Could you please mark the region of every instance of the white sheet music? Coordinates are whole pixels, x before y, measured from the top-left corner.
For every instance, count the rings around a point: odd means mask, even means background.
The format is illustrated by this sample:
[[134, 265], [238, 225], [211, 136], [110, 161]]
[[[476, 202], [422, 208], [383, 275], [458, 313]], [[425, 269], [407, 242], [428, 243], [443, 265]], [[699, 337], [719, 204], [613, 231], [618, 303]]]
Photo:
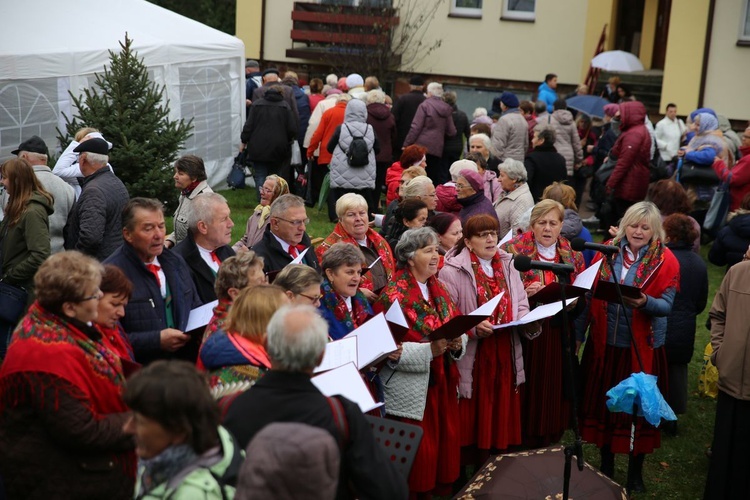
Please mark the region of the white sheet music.
[[292, 264], [301, 264], [304, 257], [310, 248], [309, 246], [308, 248], [305, 248], [301, 253], [300, 252], [296, 258], [295, 257], [291, 263]]
[[[504, 324], [498, 325], [494, 325], [493, 329], [497, 330], [498, 329], [521, 325], [553, 316], [562, 310], [562, 301], [558, 301], [552, 303], [536, 307], [535, 309], [531, 311], [521, 319]], [[574, 301], [578, 299], [576, 298], [566, 299], [566, 304], [569, 305]]]
[[368, 267], [368, 269], [372, 269], [381, 259], [381, 258], [379, 255]]
[[499, 294], [467, 315], [474, 316], [486, 316], [484, 317], [492, 316], [493, 313], [504, 293], [504, 291]]
[[342, 366], [313, 377], [311, 381], [318, 389], [321, 393], [327, 396], [341, 395], [354, 402], [358, 405], [363, 413], [379, 407], [384, 403], [376, 403], [371, 395], [354, 363], [349, 363]]
[[320, 365], [314, 369], [314, 373], [318, 373], [334, 369], [349, 363], [357, 363], [357, 337], [346, 337], [337, 341], [329, 342], [326, 346], [324, 357]]
[[398, 301], [399, 300], [395, 300], [386, 312], [385, 315], [385, 319], [389, 322], [393, 323], [406, 328], [409, 328], [409, 326]]
[[601, 260], [593, 264], [588, 268], [579, 274], [571, 285], [585, 289], [587, 290], [591, 290], [595, 281], [596, 281], [601, 266], [603, 261]]
[[386, 355], [398, 350], [383, 313], [379, 313], [361, 326], [350, 333], [343, 338], [357, 337], [357, 367], [361, 369], [374, 362]]
[[188, 322], [185, 331], [188, 332], [207, 326], [213, 316], [213, 308], [218, 304], [218, 300], [214, 301], [203, 305], [190, 311]]

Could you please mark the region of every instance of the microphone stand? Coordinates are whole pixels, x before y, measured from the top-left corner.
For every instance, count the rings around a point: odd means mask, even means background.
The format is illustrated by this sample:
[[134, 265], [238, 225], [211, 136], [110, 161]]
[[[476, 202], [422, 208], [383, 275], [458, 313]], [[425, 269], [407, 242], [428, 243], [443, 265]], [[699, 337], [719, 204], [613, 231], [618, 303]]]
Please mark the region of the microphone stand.
[[[604, 259], [610, 270], [614, 282], [619, 304], [622, 309], [627, 329], [630, 335], [631, 342], [631, 346], [635, 354], [641, 372], [644, 372], [644, 367], [642, 359], [633, 335], [632, 326], [625, 310], [625, 305], [620, 285], [619, 277], [615, 275], [614, 262], [617, 254], [611, 254]], [[630, 458], [628, 467], [626, 488], [629, 496], [631, 492], [630, 487], [633, 478], [630, 465], [634, 456], [635, 431], [637, 412], [636, 398], [634, 398], [631, 427], [629, 458]]]
[[564, 356], [564, 368], [567, 372], [570, 386], [572, 427], [574, 432], [575, 439], [573, 444], [569, 444], [564, 447], [565, 464], [564, 469], [563, 500], [568, 500], [573, 456], [577, 456], [577, 466], [579, 471], [583, 471], [584, 465], [584, 460], [582, 448], [582, 439], [579, 426], [578, 415], [577, 389], [575, 382], [575, 371], [573, 365], [573, 352], [571, 347], [570, 328], [569, 326], [565, 287], [570, 280], [569, 273], [562, 271], [554, 271], [561, 282], [560, 293], [563, 306], [562, 311], [562, 327], [561, 331]]

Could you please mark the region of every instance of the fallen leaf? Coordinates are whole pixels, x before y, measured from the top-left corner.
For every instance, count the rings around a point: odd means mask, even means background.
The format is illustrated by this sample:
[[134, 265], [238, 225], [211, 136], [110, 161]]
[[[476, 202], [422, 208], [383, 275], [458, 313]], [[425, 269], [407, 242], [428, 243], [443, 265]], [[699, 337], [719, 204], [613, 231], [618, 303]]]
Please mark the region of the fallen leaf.
[[664, 461], [660, 462], [660, 465], [665, 468], [668, 468], [669, 466], [670, 465], [666, 462], [662, 462]]

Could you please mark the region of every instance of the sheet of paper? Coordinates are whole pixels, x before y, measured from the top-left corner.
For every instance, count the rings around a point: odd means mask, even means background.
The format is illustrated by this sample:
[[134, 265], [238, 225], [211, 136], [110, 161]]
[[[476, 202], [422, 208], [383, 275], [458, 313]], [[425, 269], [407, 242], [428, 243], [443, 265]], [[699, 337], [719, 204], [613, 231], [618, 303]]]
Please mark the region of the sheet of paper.
[[368, 269], [372, 269], [381, 259], [381, 258], [379, 255], [368, 267]]
[[337, 341], [329, 342], [326, 347], [323, 359], [320, 365], [313, 372], [318, 373], [334, 369], [349, 363], [357, 363], [357, 337], [346, 337]]
[[[559, 301], [536, 307], [521, 319], [504, 324], [492, 326], [495, 330], [512, 326], [516, 326], [526, 324], [553, 316], [562, 310], [562, 301]], [[577, 298], [566, 299], [566, 304], [569, 305]]]
[[401, 308], [400, 304], [397, 299], [388, 309], [385, 314], [385, 319], [389, 322], [403, 327], [408, 328], [409, 326]]
[[492, 315], [494, 311], [502, 297], [504, 293], [504, 291], [499, 294], [490, 300], [486, 303], [479, 307], [469, 314], [471, 316], [479, 316], [488, 317]]
[[301, 264], [304, 257], [310, 248], [309, 246], [308, 248], [305, 248], [301, 253], [300, 252], [296, 258], [295, 257], [291, 263], [292, 264]]
[[513, 228], [511, 228], [506, 234], [499, 242], [497, 246], [499, 248], [513, 238], [514, 234]]
[[218, 300], [211, 302], [203, 305], [190, 311], [187, 326], [185, 331], [188, 332], [207, 326], [213, 316], [213, 308], [218, 304]]
[[473, 328], [492, 315], [499, 302], [502, 297], [504, 292], [500, 292], [497, 296], [468, 314], [454, 317], [432, 332], [429, 335], [425, 340], [433, 341], [445, 338], [451, 340], [458, 337]]
[[593, 264], [588, 268], [579, 274], [571, 285], [585, 289], [590, 291], [597, 278], [602, 263], [602, 259]]
[[357, 361], [356, 365], [360, 370], [378, 361], [392, 352], [397, 350], [397, 346], [392, 336], [385, 317], [383, 313], [379, 313], [361, 326], [350, 333], [344, 338], [357, 337]]
[[341, 395], [354, 402], [358, 405], [363, 413], [379, 407], [384, 403], [376, 403], [366, 386], [356, 366], [352, 363], [347, 364], [312, 377], [311, 381], [318, 389], [321, 393], [329, 397], [337, 395]]

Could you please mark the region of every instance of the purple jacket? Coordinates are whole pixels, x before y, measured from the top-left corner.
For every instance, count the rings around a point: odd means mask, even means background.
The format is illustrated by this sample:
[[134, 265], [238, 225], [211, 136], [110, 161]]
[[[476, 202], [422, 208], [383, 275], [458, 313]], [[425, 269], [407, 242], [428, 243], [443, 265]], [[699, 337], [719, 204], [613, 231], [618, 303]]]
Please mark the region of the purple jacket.
[[492, 204], [482, 190], [480, 192], [465, 198], [459, 199], [457, 201], [462, 207], [458, 215], [463, 227], [465, 225], [469, 218], [475, 215], [484, 214], [491, 215], [493, 218], [498, 219], [497, 214]]
[[[458, 254], [455, 247], [445, 256], [445, 263], [439, 274], [439, 278], [446, 287], [455, 303], [464, 314], [477, 309], [477, 288], [476, 279], [471, 266], [471, 259], [469, 250], [465, 248]], [[512, 309], [512, 320], [517, 320], [526, 315], [530, 310], [527, 296], [519, 273], [512, 265], [512, 255], [502, 250], [498, 250], [508, 286]], [[471, 331], [466, 348], [466, 353], [462, 359], [457, 362], [460, 376], [459, 387], [459, 396], [469, 400], [472, 396], [473, 366], [478, 345], [478, 341]], [[525, 376], [521, 343], [518, 330], [515, 326], [512, 330], [512, 346], [515, 363], [516, 386], [525, 382]], [[530, 338], [536, 336], [525, 334]]]
[[445, 136], [454, 136], [457, 132], [452, 116], [453, 108], [439, 97], [431, 96], [426, 99], [419, 107], [413, 120], [408, 134], [404, 142], [404, 147], [409, 145], [416, 144], [426, 147], [429, 155], [442, 156]]

